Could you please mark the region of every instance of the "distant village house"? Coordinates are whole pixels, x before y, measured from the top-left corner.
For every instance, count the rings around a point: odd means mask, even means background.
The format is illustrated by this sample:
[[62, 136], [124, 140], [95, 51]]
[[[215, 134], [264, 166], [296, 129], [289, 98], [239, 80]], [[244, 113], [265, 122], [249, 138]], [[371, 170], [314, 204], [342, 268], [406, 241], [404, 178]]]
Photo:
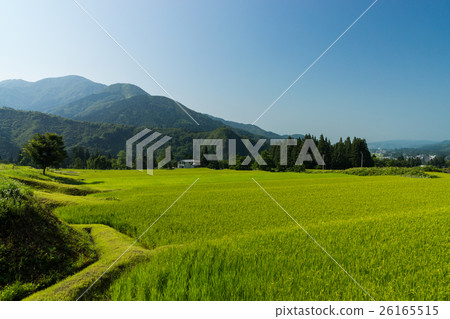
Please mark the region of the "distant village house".
[[200, 166], [200, 164], [199, 162], [192, 159], [184, 159], [179, 161], [177, 167], [180, 168], [195, 168], [199, 166]]

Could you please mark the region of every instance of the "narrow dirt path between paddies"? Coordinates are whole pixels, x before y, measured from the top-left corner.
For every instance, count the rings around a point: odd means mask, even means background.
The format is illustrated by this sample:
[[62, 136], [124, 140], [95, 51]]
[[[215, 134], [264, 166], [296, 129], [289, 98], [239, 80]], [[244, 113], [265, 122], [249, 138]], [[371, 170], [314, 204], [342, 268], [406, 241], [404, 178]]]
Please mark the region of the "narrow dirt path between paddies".
[[[135, 241], [133, 239], [105, 225], [72, 225], [70, 226], [80, 231], [86, 231], [90, 232], [99, 260], [92, 264], [81, 271], [50, 287], [34, 294], [24, 300], [36, 301], [43, 300], [64, 301], [75, 300], [99, 278], [108, 267]], [[151, 251], [143, 248], [137, 243], [125, 254], [119, 260], [96, 284], [83, 298], [89, 296], [89, 299], [106, 283], [124, 268], [133, 266], [139, 262], [147, 259], [156, 251]]]

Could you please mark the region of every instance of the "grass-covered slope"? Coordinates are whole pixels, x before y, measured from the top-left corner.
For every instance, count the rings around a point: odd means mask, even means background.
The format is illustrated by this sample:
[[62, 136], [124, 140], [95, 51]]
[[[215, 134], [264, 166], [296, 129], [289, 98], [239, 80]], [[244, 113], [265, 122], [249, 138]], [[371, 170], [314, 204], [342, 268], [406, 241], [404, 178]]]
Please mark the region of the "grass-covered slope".
[[28, 189], [19, 183], [5, 178], [0, 175], [0, 300], [18, 300], [39, 289], [46, 287], [79, 270], [96, 259], [90, 238], [87, 233], [77, 232], [54, 216], [45, 206], [40, 204]]

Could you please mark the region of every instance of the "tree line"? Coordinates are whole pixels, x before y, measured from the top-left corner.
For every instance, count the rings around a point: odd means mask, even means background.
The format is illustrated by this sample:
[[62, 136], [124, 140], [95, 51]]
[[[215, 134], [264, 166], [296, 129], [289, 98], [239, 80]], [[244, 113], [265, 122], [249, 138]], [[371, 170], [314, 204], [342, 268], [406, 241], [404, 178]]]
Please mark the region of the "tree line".
[[[370, 153], [365, 139], [355, 137], [351, 140], [349, 136], [345, 140], [341, 139], [333, 145], [330, 140], [322, 135], [318, 138], [311, 135], [306, 135], [302, 138], [298, 138], [295, 145], [287, 147], [287, 162], [284, 166], [280, 160], [280, 145], [273, 145], [263, 150], [260, 154], [266, 165], [259, 165], [254, 159], [247, 165], [243, 165], [247, 156], [237, 155], [235, 165], [229, 165], [227, 161], [207, 161], [203, 155], [215, 151], [206, 147], [202, 148], [200, 166], [215, 169], [222, 169], [226, 168], [240, 170], [259, 169], [269, 171], [303, 171], [307, 169], [319, 168], [341, 170], [356, 167], [415, 167], [423, 164], [422, 159], [410, 157], [406, 159], [402, 156], [396, 159], [379, 159]], [[66, 152], [62, 136], [50, 133], [36, 135], [24, 147], [16, 160], [3, 161], [0, 157], [0, 162], [11, 162], [21, 165], [35, 165], [42, 168], [44, 174], [47, 167], [61, 167], [79, 169], [126, 169], [126, 153], [122, 150], [115, 157], [110, 153], [102, 154], [97, 150], [93, 151], [81, 146], [73, 147], [70, 153]], [[295, 165], [296, 161], [307, 138], [313, 140], [326, 164], [322, 166], [317, 164], [313, 156], [313, 161], [306, 161], [301, 165]], [[439, 168], [450, 167], [450, 161], [446, 160], [442, 155], [431, 160], [428, 164]], [[170, 168], [177, 167], [174, 159], [166, 166]], [[158, 160], [156, 158], [154, 168]], [[144, 158], [144, 166], [146, 161]]]
[[[368, 148], [365, 140], [356, 137], [351, 140], [349, 136], [346, 140], [341, 139], [333, 145], [330, 140], [322, 135], [318, 138], [308, 134], [302, 138], [298, 138], [295, 145], [287, 146], [287, 162], [284, 166], [280, 160], [281, 155], [280, 150], [281, 146], [277, 145], [272, 145], [261, 152], [261, 157], [267, 165], [260, 165], [254, 160], [248, 165], [243, 165], [246, 156], [236, 155], [236, 165], [228, 165], [228, 161], [212, 162], [207, 162], [202, 155], [201, 166], [212, 168], [227, 168], [240, 170], [251, 169], [259, 169], [269, 171], [303, 171], [306, 169], [318, 168], [331, 169], [345, 169], [353, 167], [374, 167], [374, 160]], [[295, 165], [297, 159], [304, 144], [307, 139], [313, 140], [319, 151], [325, 163], [325, 166], [318, 165], [313, 157], [313, 161], [306, 161], [301, 165]], [[207, 152], [206, 148], [202, 153]]]

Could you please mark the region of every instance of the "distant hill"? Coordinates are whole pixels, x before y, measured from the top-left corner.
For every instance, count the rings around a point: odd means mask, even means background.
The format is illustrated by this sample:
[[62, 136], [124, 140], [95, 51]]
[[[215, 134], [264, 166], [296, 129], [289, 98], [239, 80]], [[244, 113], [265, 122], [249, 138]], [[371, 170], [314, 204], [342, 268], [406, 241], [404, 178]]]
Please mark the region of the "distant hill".
[[302, 138], [302, 139], [306, 136], [302, 134], [294, 134], [288, 135], [290, 134], [284, 134], [286, 135], [281, 135], [281, 138], [290, 138], [288, 137], [295, 139]]
[[437, 153], [443, 155], [450, 155], [450, 140], [444, 140], [444, 141], [437, 143], [429, 145], [423, 147], [421, 148], [431, 152], [435, 151]]
[[184, 128], [196, 131], [210, 131], [222, 126], [223, 123], [216, 121], [205, 115], [194, 111], [184, 106], [187, 111], [200, 125], [197, 125], [172, 99], [161, 96], [153, 96], [147, 94], [134, 96], [109, 103], [100, 104], [96, 104], [73, 116], [72, 119], [86, 121], [91, 121], [122, 124], [141, 126], [165, 128]]
[[0, 150], [0, 156], [4, 159], [11, 157], [15, 158], [18, 154], [22, 146], [36, 133], [40, 133], [51, 132], [63, 135], [65, 144], [69, 151], [72, 147], [79, 146], [83, 146], [93, 150], [97, 149], [105, 153], [110, 152], [115, 155], [124, 148], [124, 141], [134, 135], [136, 128], [131, 126], [109, 124], [103, 123], [91, 123], [75, 121], [56, 116], [33, 111], [21, 111], [8, 108], [0, 108]]
[[[35, 133], [51, 132], [63, 135], [67, 147], [83, 146], [92, 149], [97, 149], [104, 153], [110, 152], [114, 155], [123, 148], [124, 141], [135, 133], [138, 128], [154, 128], [161, 132], [173, 137], [173, 145], [176, 149], [174, 154], [186, 156], [191, 153], [192, 138], [249, 138], [253, 140], [261, 138], [286, 138], [287, 136], [264, 130], [255, 125], [233, 122], [197, 112], [166, 97], [160, 96], [152, 96], [137, 86], [125, 83], [119, 83], [108, 86], [94, 82], [79, 76], [68, 76], [64, 77], [44, 79], [36, 82], [29, 82], [21, 80], [7, 80], [0, 83], [0, 107], [4, 105], [9, 107], [0, 110], [0, 155], [4, 158], [15, 157], [24, 143]], [[20, 112], [11, 108], [39, 111], [40, 112]], [[199, 124], [198, 126], [184, 111], [190, 114]], [[292, 134], [294, 138], [304, 136], [300, 134]], [[238, 143], [238, 154], [243, 146]]]
[[226, 125], [240, 130], [249, 132], [255, 135], [262, 136], [268, 138], [274, 139], [287, 138], [289, 137], [294, 138], [303, 138], [304, 136], [303, 134], [281, 135], [278, 134], [270, 131], [267, 131], [255, 125], [249, 124], [245, 124], [227, 120], [217, 117], [215, 117], [211, 115], [205, 114], [206, 115], [213, 119], [221, 122]]
[[106, 88], [106, 85], [93, 82], [83, 77], [70, 75], [70, 76], [44, 79], [36, 82], [29, 82], [22, 80], [8, 80], [0, 82], [0, 107], [4, 106], [27, 110], [34, 110], [46, 112], [60, 105], [69, 103], [75, 101], [92, 94], [98, 93]]
[[[82, 122], [33, 111], [22, 111], [9, 108], [0, 108], [0, 157], [4, 159], [15, 158], [24, 144], [31, 139], [34, 134], [47, 132], [56, 133], [63, 136], [66, 147], [69, 151], [76, 146], [82, 146], [93, 151], [97, 150], [104, 154], [110, 153], [115, 157], [119, 151], [125, 150], [125, 141], [144, 128], [119, 124]], [[192, 139], [207, 139], [218, 138], [226, 140], [233, 139], [250, 138], [254, 140], [260, 137], [239, 134], [235, 130], [225, 126], [221, 126], [208, 132], [197, 132], [181, 128], [156, 128], [152, 126], [147, 126], [148, 128], [155, 129], [161, 133], [172, 137], [171, 144], [174, 159], [192, 158]], [[245, 148], [238, 140], [237, 147], [237, 154], [245, 154]], [[227, 155], [227, 142], [224, 147]]]
[[135, 85], [118, 83], [108, 86], [98, 93], [92, 94], [72, 102], [58, 106], [50, 110], [49, 113], [70, 118], [80, 118], [96, 111], [106, 109], [115, 102], [139, 95], [148, 95], [145, 91]]
[[[79, 76], [67, 76], [65, 77], [44, 79], [36, 82], [29, 82], [21, 80], [8, 80], [0, 82], [0, 105], [23, 110], [34, 110], [61, 116], [74, 120], [96, 122], [165, 128], [183, 128], [195, 131], [209, 131], [214, 130], [224, 125], [223, 121], [218, 121], [207, 115], [196, 112], [184, 106], [183, 107], [200, 125], [195, 124], [176, 102], [169, 98], [161, 96], [152, 96], [137, 86], [125, 83], [119, 83], [108, 86], [94, 82]], [[274, 133], [264, 131], [255, 126], [236, 125], [232, 127], [242, 130], [250, 128], [249, 135], [255, 135], [274, 136]]]
[[427, 145], [421, 147], [415, 148], [410, 148], [400, 149], [397, 151], [407, 154], [415, 155], [418, 154], [424, 154], [435, 155], [450, 156], [450, 140], [444, 140], [444, 141]]
[[391, 150], [405, 148], [416, 148], [431, 144], [436, 143], [436, 141], [422, 140], [387, 140], [389, 141], [372, 142], [368, 143], [368, 145], [369, 149], [374, 150], [378, 149]]
[[[450, 156], [450, 140], [445, 140], [443, 141], [430, 143], [422, 146], [416, 147], [406, 147], [390, 149], [381, 148], [386, 151], [384, 154], [396, 158], [400, 156], [434, 155], [448, 157], [446, 156]], [[377, 149], [371, 149], [374, 151]]]
[[[246, 136], [260, 136], [266, 138], [284, 138], [288, 136], [264, 130], [255, 125], [239, 123], [196, 112], [184, 106], [182, 107], [201, 125], [196, 125], [194, 121], [184, 112], [176, 102], [169, 98], [161, 96], [152, 96], [137, 86], [125, 83], [119, 83], [108, 86], [94, 82], [82, 77], [73, 75], [64, 77], [44, 79], [36, 82], [29, 82], [22, 80], [8, 80], [0, 82], [0, 107], [4, 106], [24, 110], [34, 110], [61, 116], [74, 120], [143, 126], [165, 128], [182, 128], [194, 131], [212, 131], [224, 125], [231, 127], [240, 134]], [[302, 134], [293, 134], [292, 137], [302, 137]]]
[[229, 121], [221, 118], [215, 117], [211, 115], [206, 115], [209, 117], [217, 121], [219, 121], [228, 126], [239, 129], [244, 130], [253, 134], [258, 135], [265, 136], [269, 138], [281, 138], [281, 136], [280, 135], [273, 132], [264, 130], [255, 125], [249, 124], [245, 124], [232, 121]]

